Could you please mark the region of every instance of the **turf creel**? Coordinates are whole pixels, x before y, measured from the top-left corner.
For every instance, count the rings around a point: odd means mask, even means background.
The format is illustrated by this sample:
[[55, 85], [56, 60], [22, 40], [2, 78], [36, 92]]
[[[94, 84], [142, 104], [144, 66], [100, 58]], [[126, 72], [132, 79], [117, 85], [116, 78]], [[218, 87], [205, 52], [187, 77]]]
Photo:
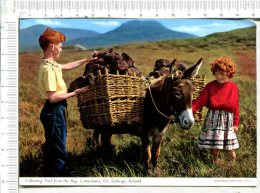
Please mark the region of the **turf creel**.
[[105, 74], [101, 74], [100, 71], [98, 75], [95, 79], [94, 85], [90, 85], [90, 89], [88, 92], [78, 95], [78, 105], [80, 113], [80, 117], [84, 127], [92, 129], [99, 127], [109, 126], [113, 126], [117, 124], [125, 124], [130, 125], [141, 124], [143, 119], [143, 109], [146, 86], [145, 81], [143, 78], [135, 76], [112, 74], [105, 72]]
[[[143, 115], [144, 99], [146, 91], [146, 82], [143, 78], [135, 76], [124, 75], [114, 74], [109, 74], [106, 70], [105, 74], [98, 73], [98, 76], [96, 76], [94, 84], [90, 86], [90, 88], [88, 92], [78, 95], [78, 106], [80, 114], [80, 118], [84, 127], [88, 129], [94, 129], [100, 127], [112, 126], [121, 124], [128, 125], [140, 125], [143, 120]], [[190, 80], [195, 87], [195, 91], [193, 95], [194, 100], [198, 96], [204, 87], [206, 82], [206, 79], [204, 75], [200, 76], [198, 75]], [[194, 117], [197, 122], [203, 121], [203, 111], [202, 109], [195, 113], [194, 112]]]

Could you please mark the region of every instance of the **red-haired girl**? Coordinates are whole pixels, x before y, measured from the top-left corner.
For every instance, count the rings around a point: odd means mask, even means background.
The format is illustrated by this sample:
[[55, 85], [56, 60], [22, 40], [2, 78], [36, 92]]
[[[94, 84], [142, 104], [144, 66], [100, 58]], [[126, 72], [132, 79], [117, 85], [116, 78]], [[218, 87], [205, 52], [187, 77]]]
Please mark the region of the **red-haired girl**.
[[214, 60], [211, 64], [211, 70], [214, 76], [215, 76], [215, 80], [207, 84], [197, 99], [194, 100], [192, 107], [194, 113], [205, 105], [208, 109], [208, 110], [201, 133], [199, 137], [199, 147], [204, 148], [209, 148], [212, 158], [213, 163], [218, 163], [220, 150], [226, 150], [232, 160], [235, 161], [236, 157], [235, 149], [239, 148], [239, 146], [236, 134], [238, 130], [239, 118], [239, 95], [237, 85], [229, 80], [233, 78], [236, 72], [236, 65], [230, 58], [226, 57], [222, 57]]

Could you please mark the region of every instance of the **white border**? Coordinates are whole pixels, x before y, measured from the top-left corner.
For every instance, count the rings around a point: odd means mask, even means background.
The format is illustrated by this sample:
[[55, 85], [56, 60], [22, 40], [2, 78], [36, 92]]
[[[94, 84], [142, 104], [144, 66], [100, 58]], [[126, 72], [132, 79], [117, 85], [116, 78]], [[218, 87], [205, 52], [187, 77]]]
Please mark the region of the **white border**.
[[175, 178], [171, 177], [159, 178], [155, 177], [139, 178], [135, 177], [133, 178], [118, 178], [114, 177], [108, 178], [99, 178], [91, 177], [81, 178], [77, 177], [73, 178], [26, 178], [20, 177], [20, 185], [29, 186], [149, 186], [147, 187], [154, 186], [169, 186], [180, 187], [185, 186], [189, 187], [216, 186], [225, 186], [244, 187], [246, 186], [251, 187], [255, 187], [257, 184], [257, 178], [197, 178], [199, 177], [193, 178]]

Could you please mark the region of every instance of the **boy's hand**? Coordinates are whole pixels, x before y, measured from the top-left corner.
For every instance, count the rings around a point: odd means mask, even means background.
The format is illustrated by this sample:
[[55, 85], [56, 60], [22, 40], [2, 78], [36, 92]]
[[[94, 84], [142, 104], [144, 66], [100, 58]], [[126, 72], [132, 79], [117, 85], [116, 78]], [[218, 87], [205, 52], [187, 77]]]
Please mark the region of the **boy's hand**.
[[93, 57], [89, 58], [86, 58], [86, 62], [89, 63], [87, 62], [92, 62], [98, 59], [97, 57]]
[[74, 92], [77, 94], [75, 95], [83, 93], [89, 90], [89, 88], [90, 87], [86, 86], [75, 90]]

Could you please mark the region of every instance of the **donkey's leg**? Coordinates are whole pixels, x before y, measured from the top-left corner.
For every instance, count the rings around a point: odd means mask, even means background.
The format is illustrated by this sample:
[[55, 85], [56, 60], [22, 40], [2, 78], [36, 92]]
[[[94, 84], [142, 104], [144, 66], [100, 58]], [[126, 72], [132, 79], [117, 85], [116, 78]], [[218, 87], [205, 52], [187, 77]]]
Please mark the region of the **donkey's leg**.
[[154, 169], [155, 169], [157, 165], [157, 161], [159, 157], [160, 153], [160, 149], [162, 142], [164, 138], [164, 133], [159, 133], [153, 136], [152, 156], [152, 162]]
[[149, 163], [151, 159], [151, 153], [150, 144], [149, 137], [147, 136], [143, 136], [141, 137], [142, 145], [142, 157], [145, 168], [147, 171], [149, 168]]
[[111, 143], [112, 139], [112, 134], [108, 132], [102, 132], [101, 135], [101, 141], [102, 147], [107, 148], [114, 148], [115, 146]]
[[92, 144], [92, 148], [95, 150], [99, 144], [99, 135], [100, 133], [98, 129], [94, 129], [93, 136], [92, 137], [93, 139]]

